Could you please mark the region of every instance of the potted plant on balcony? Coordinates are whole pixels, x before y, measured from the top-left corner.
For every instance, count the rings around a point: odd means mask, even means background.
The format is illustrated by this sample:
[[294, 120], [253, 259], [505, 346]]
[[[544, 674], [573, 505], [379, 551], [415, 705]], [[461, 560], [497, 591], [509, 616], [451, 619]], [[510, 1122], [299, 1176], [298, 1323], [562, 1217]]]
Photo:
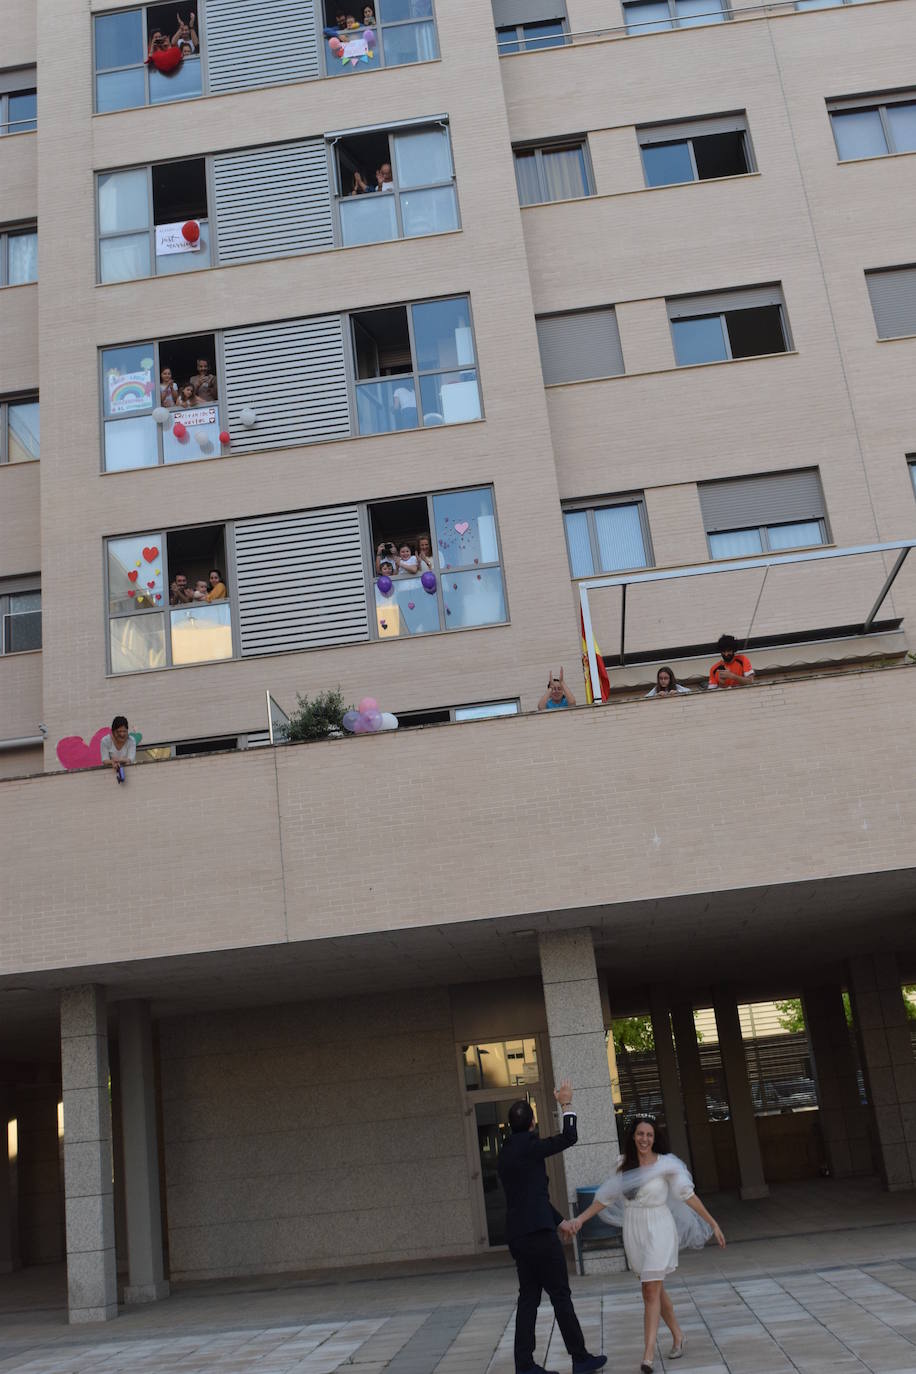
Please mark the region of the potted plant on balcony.
[[286, 739], [290, 742], [300, 742], [339, 737], [343, 736], [342, 723], [343, 714], [348, 710], [339, 688], [319, 693], [312, 698], [297, 694], [297, 706], [285, 728]]

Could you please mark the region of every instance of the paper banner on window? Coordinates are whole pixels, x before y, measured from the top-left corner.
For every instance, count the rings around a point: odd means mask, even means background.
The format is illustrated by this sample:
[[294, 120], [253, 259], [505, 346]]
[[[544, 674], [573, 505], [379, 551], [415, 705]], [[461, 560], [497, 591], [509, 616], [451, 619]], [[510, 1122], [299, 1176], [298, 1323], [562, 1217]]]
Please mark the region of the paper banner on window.
[[197, 407], [186, 409], [182, 408], [173, 412], [176, 419], [189, 428], [203, 425], [214, 424], [218, 423], [218, 413], [216, 407]]
[[349, 62], [355, 63], [360, 59], [368, 63], [370, 52], [368, 44], [363, 36], [358, 38], [344, 39], [344, 49], [339, 55], [341, 60], [345, 65]]
[[112, 372], [108, 374], [109, 413], [113, 415], [148, 408], [152, 405], [152, 373], [148, 369], [129, 373]]
[[189, 243], [183, 235], [182, 230], [183, 226], [187, 221], [176, 223], [156, 226], [156, 256], [163, 256], [200, 251], [201, 245], [200, 237], [195, 243]]

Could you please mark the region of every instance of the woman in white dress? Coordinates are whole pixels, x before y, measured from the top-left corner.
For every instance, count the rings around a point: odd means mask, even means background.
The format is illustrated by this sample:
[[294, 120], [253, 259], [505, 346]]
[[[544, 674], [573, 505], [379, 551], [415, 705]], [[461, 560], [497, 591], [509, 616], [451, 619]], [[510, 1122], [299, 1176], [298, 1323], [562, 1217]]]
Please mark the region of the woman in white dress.
[[629, 1268], [640, 1276], [644, 1303], [645, 1348], [640, 1374], [653, 1374], [659, 1319], [663, 1319], [671, 1332], [673, 1343], [668, 1359], [679, 1359], [685, 1352], [686, 1340], [664, 1286], [664, 1278], [677, 1268], [679, 1244], [700, 1249], [712, 1235], [722, 1248], [726, 1242], [720, 1227], [694, 1192], [692, 1178], [683, 1162], [668, 1152], [664, 1134], [648, 1112], [629, 1119], [616, 1173], [598, 1190], [591, 1205], [568, 1225], [574, 1235], [590, 1218], [598, 1214], [610, 1225], [622, 1225], [623, 1242]]

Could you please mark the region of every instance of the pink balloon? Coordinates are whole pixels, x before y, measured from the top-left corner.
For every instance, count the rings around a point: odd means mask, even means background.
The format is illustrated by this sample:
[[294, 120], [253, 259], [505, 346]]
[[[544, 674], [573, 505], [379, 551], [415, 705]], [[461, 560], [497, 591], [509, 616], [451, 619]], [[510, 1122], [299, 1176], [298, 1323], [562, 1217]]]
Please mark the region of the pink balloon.
[[343, 45], [339, 38], [335, 37], [331, 37], [329, 40], [329, 47], [332, 53], [337, 54], [343, 49]]
[[367, 696], [360, 701], [358, 709], [360, 714], [365, 716], [368, 712], [378, 710], [378, 705], [376, 699]]
[[376, 709], [372, 709], [365, 713], [365, 718], [367, 731], [374, 733], [381, 729], [382, 723], [382, 713]]

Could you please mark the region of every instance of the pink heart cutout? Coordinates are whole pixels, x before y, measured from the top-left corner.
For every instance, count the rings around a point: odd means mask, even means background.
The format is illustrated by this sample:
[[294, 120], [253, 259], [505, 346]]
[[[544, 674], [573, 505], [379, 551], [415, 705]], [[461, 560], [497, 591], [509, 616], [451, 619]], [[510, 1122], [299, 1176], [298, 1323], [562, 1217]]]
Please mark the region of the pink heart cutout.
[[64, 768], [69, 771], [99, 766], [101, 762], [100, 744], [102, 739], [108, 732], [107, 727], [102, 726], [92, 737], [88, 744], [79, 736], [66, 737], [59, 742], [56, 748], [57, 758]]
[[469, 522], [461, 522], [459, 523], [455, 523], [454, 528], [457, 533], [463, 536], [469, 529]]

